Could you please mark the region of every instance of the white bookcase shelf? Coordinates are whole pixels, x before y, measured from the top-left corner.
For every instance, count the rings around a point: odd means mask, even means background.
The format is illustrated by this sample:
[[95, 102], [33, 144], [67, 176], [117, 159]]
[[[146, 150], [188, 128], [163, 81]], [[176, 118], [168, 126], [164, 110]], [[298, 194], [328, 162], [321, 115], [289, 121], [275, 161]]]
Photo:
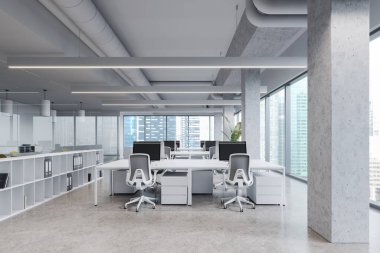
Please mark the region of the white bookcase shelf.
[[[68, 192], [68, 174], [72, 174], [72, 189], [70, 191], [88, 184], [94, 182], [95, 166], [103, 163], [103, 150], [82, 150], [75, 151], [33, 155], [18, 157], [0, 159], [0, 173], [8, 173], [8, 182], [5, 188], [0, 190], [0, 221], [11, 217]], [[83, 164], [74, 170], [74, 157], [79, 155], [82, 159]], [[45, 174], [45, 160], [51, 160], [51, 174]]]

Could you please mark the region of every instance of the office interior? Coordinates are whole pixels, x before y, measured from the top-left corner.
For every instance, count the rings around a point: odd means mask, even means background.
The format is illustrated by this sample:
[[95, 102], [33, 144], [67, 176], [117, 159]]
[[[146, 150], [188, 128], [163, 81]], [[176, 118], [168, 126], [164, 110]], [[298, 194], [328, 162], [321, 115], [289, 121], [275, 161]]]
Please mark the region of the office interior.
[[380, 0], [286, 0], [159, 0], [1, 0], [0, 8], [0, 252], [309, 252], [380, 252], [380, 247]]

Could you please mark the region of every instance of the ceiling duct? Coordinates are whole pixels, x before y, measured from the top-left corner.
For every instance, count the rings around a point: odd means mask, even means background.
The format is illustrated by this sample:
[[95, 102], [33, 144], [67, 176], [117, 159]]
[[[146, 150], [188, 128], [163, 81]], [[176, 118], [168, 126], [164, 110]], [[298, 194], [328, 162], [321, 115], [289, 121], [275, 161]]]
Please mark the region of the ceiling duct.
[[307, 27], [307, 15], [289, 14], [284, 14], [268, 15], [263, 13], [259, 11], [252, 0], [246, 0], [246, 5], [245, 14], [247, 18], [251, 24], [257, 27], [277, 28], [290, 27]]
[[257, 9], [262, 13], [272, 15], [306, 15], [307, 13], [307, 0], [253, 0], [254, 3]]
[[[105, 20], [91, 0], [40, 0], [40, 2], [54, 14], [54, 10], [53, 6], [61, 12], [63, 12], [75, 25], [79, 30], [79, 37], [81, 32], [95, 44], [104, 54], [104, 56], [113, 57], [130, 57], [130, 54]], [[134, 86], [138, 85], [145, 86], [150, 86], [150, 83], [140, 69], [131, 69], [129, 70], [120, 70], [127, 78], [130, 85]], [[144, 94], [143, 97], [147, 99], [162, 99], [156, 94]]]

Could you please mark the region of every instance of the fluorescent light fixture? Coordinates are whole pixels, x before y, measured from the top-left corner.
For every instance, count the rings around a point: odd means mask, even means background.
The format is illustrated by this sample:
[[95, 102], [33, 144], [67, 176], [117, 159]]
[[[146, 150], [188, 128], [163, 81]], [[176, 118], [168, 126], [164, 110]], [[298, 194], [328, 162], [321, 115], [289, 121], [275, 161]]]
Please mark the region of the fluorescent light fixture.
[[40, 94], [40, 92], [26, 91], [0, 91], [0, 94]]
[[303, 69], [307, 67], [307, 61], [306, 57], [91, 57], [87, 58], [83, 57], [9, 57], [7, 60], [8, 67], [12, 69], [141, 69], [218, 69], [222, 68], [233, 69], [290, 69], [299, 68]]
[[84, 86], [86, 87], [72, 88], [71, 94], [136, 94], [149, 94], [153, 93], [172, 94], [181, 94], [185, 93], [190, 94], [209, 94], [213, 93], [220, 94], [236, 94], [241, 93], [241, 86], [136, 86], [132, 87], [108, 86]]
[[207, 106], [205, 105], [214, 106], [220, 106], [231, 105], [229, 106], [241, 105], [241, 100], [110, 100], [108, 101], [103, 101], [102, 106], [111, 106], [115, 107], [132, 106], [157, 106], [161, 105], [168, 106]]

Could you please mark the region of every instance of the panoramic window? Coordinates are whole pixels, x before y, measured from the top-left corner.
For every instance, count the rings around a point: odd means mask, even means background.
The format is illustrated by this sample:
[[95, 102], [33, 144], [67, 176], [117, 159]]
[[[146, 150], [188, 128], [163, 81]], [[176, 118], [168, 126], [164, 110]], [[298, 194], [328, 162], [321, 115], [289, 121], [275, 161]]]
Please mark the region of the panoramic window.
[[380, 71], [379, 73], [380, 65], [380, 37], [373, 39], [370, 43], [370, 118], [369, 131], [370, 155], [369, 159], [370, 191], [370, 200], [380, 202]]
[[283, 88], [268, 97], [267, 103], [269, 100], [269, 142], [270, 146], [269, 151], [269, 158], [270, 162], [273, 162], [285, 166], [285, 91]]
[[290, 122], [290, 161], [289, 166], [290, 164], [289, 173], [295, 176], [307, 178], [307, 101], [308, 103], [307, 94], [307, 77], [305, 76], [295, 82], [286, 88], [290, 92], [290, 96], [286, 96], [290, 101]]
[[132, 147], [134, 141], [146, 141], [179, 140], [181, 147], [190, 148], [196, 148], [200, 147], [200, 140], [209, 140], [214, 138], [213, 134], [214, 132], [213, 126], [214, 118], [213, 116], [124, 116], [124, 147], [128, 148]]

